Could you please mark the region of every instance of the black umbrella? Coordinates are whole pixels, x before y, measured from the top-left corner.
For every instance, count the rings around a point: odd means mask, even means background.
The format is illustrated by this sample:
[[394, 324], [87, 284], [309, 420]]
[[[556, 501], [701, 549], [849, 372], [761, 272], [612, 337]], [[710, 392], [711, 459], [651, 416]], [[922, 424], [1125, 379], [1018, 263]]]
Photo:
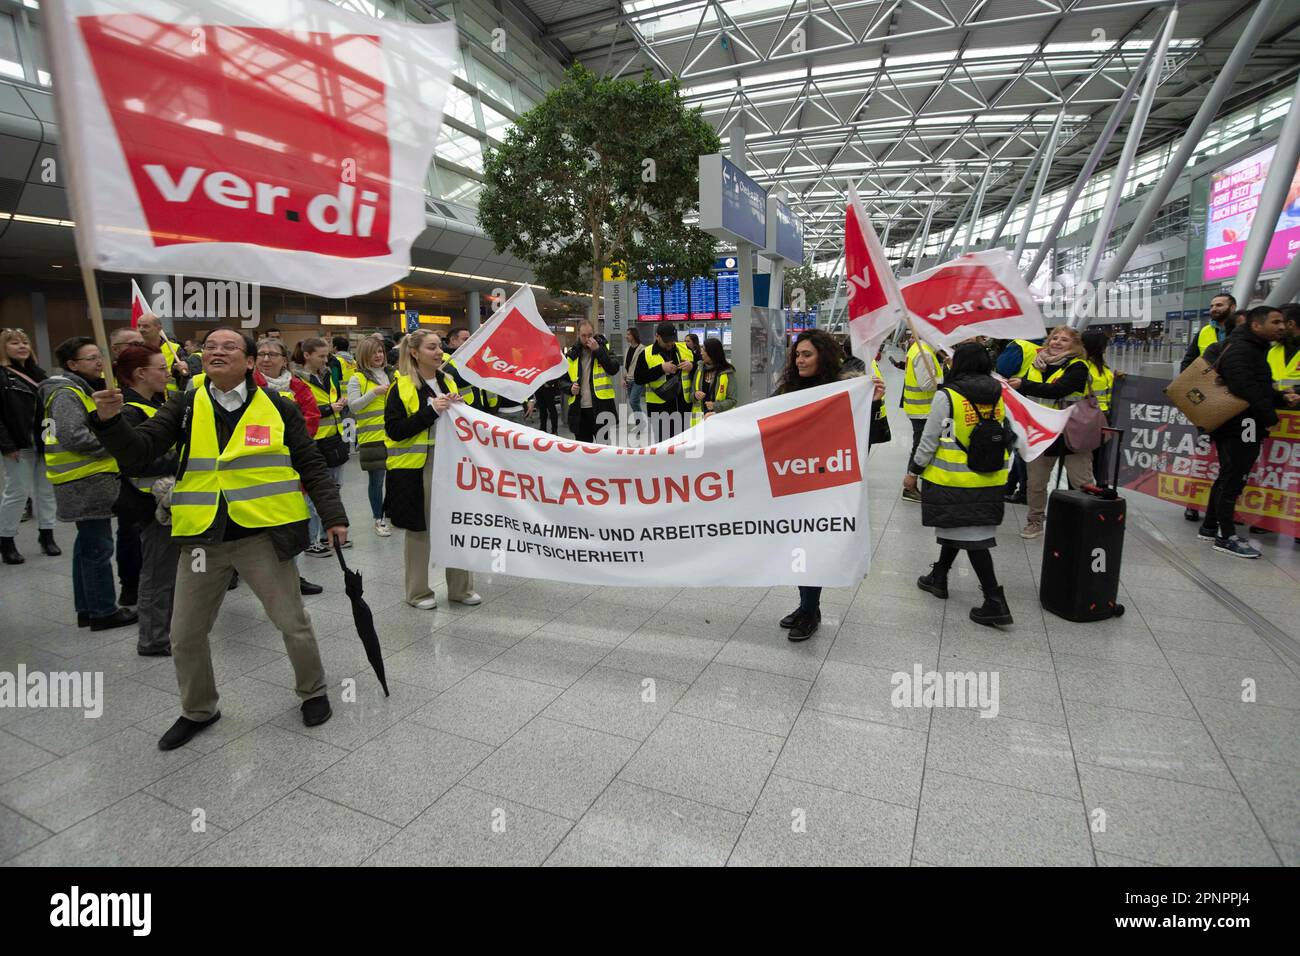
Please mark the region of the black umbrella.
[[349, 570], [344, 560], [338, 536], [333, 536], [334, 551], [344, 574], [345, 591], [351, 602], [354, 622], [368, 659], [387, 697], [389, 694], [379, 639], [374, 625], [372, 612], [363, 598], [362, 574], [358, 571]]

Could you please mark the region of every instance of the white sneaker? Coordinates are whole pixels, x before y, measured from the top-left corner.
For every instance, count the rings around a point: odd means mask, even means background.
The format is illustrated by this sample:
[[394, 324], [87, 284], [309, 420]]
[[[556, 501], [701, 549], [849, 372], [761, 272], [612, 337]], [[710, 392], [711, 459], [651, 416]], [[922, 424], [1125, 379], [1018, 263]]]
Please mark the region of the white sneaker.
[[482, 598], [477, 592], [471, 592], [470, 594], [460, 599], [456, 599], [457, 603], [469, 606], [479, 606], [482, 602]]
[[437, 602], [436, 597], [429, 597], [411, 604], [411, 606], [424, 610], [431, 610], [437, 608]]
[[375, 532], [378, 536], [385, 537], [391, 536], [391, 532], [384, 519], [379, 519], [375, 521], [374, 526]]

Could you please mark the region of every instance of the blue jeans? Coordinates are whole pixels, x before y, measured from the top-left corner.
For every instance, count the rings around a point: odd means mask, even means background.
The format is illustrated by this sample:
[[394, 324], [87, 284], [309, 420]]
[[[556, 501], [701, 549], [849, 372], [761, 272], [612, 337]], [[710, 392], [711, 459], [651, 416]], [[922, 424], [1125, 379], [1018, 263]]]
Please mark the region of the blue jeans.
[[820, 599], [822, 588], [818, 587], [799, 586], [798, 589], [800, 596], [800, 610], [806, 612], [820, 612]]
[[373, 519], [377, 521], [383, 517], [383, 507], [386, 471], [382, 470], [368, 472], [368, 497]]
[[92, 519], [76, 522], [77, 533], [73, 549], [72, 565], [75, 608], [78, 614], [87, 614], [93, 618], [107, 617], [117, 610], [112, 563], [114, 544], [111, 519]]
[[628, 395], [629, 408], [633, 411], [644, 413], [645, 409], [644, 395], [645, 389], [644, 385], [634, 383], [629, 386]]
[[[324, 540], [325, 530], [310, 495], [306, 495], [309, 512], [309, 544]], [[342, 465], [327, 468], [337, 488], [341, 488]]]

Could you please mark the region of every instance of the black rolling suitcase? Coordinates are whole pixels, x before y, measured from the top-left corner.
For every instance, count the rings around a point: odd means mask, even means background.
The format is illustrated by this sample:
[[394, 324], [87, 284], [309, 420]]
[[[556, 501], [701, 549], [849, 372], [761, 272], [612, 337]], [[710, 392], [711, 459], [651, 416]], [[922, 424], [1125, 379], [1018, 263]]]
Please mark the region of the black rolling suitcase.
[[1109, 486], [1052, 492], [1049, 500], [1040, 577], [1040, 603], [1045, 609], [1062, 618], [1077, 622], [1096, 621], [1122, 615], [1125, 607], [1117, 602], [1126, 515], [1126, 501], [1118, 495], [1118, 470], [1123, 432], [1106, 428], [1114, 437], [1112, 481]]

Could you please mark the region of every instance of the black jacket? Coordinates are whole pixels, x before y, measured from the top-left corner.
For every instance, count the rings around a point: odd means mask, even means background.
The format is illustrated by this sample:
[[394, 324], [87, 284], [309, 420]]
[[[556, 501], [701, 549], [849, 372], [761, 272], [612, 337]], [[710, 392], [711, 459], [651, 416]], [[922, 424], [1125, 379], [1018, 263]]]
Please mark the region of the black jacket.
[[[428, 530], [425, 509], [423, 469], [390, 469], [386, 472], [384, 511], [394, 526], [407, 531], [423, 532]], [[419, 410], [411, 415], [401, 401], [396, 379], [387, 393], [384, 410], [384, 423], [387, 436], [394, 441], [403, 441], [428, 428], [436, 428], [438, 415], [429, 404], [429, 398], [436, 397], [425, 381], [417, 378]], [[439, 385], [448, 393], [449, 369], [445, 366], [439, 374]]]
[[1218, 431], [1232, 429], [1240, 431], [1242, 421], [1249, 417], [1255, 417], [1259, 441], [1263, 439], [1264, 433], [1280, 421], [1275, 408], [1285, 405], [1282, 393], [1273, 388], [1271, 370], [1266, 356], [1272, 344], [1256, 335], [1247, 323], [1234, 329], [1225, 340], [1208, 347], [1203, 356], [1211, 365], [1217, 363], [1218, 373], [1231, 393], [1249, 402], [1249, 408], [1222, 425]]
[[1206, 326], [1202, 326], [1191, 334], [1190, 341], [1180, 364], [1180, 372], [1186, 370], [1201, 354], [1199, 343], [1200, 339], [1200, 335]]
[[[147, 422], [133, 427], [122, 414], [107, 422], [100, 422], [96, 413], [88, 413], [88, 424], [125, 472], [136, 472], [149, 467], [174, 445], [187, 444], [193, 392], [172, 394], [164, 406]], [[285, 425], [285, 441], [292, 463], [313, 503], [325, 528], [348, 524], [347, 516], [322, 454], [307, 431], [303, 417], [295, 401], [283, 398], [270, 389], [263, 389], [280, 413]], [[214, 543], [259, 534], [261, 529], [246, 529], [229, 522], [224, 498], [218, 498], [218, 517], [202, 535], [175, 538], [182, 545]], [[280, 561], [291, 559], [307, 547], [308, 520], [267, 528]], [[247, 403], [236, 414], [224, 414], [217, 405], [216, 426], [219, 447], [224, 448], [234, 431], [234, 425], [247, 407]], [[245, 380], [250, 400], [256, 387], [250, 372]]]
[[[682, 361], [678, 354], [675, 342], [668, 350], [664, 350], [655, 342], [648, 346], [637, 359], [633, 374], [634, 383], [646, 386], [664, 375], [660, 366], [651, 369], [647, 362], [647, 357], [652, 351], [661, 356], [667, 361], [677, 364]], [[680, 389], [674, 392], [675, 402], [658, 403], [652, 408], [647, 403], [647, 410], [658, 412], [690, 412], [692, 403]]]
[[[113, 510], [124, 522], [141, 525], [153, 520], [156, 512], [157, 502], [152, 493], [140, 491], [131, 482], [131, 477], [158, 477], [176, 474], [177, 454], [175, 449], [171, 449], [154, 461], [150, 462], [144, 467], [129, 473], [124, 470], [121, 475], [121, 489]], [[125, 404], [121, 415], [134, 429], [150, 420], [145, 412], [131, 404]], [[161, 397], [153, 402], [149, 402], [131, 388], [126, 386], [123, 390], [125, 403], [138, 402], [160, 408], [165, 404]]]
[[[1003, 521], [1005, 485], [1001, 483], [991, 487], [967, 488], [943, 486], [930, 481], [922, 481], [922, 526], [940, 528], [998, 526]], [[940, 390], [956, 392], [976, 405], [995, 405], [1001, 396], [1001, 384], [988, 375], [966, 374], [945, 382]], [[1013, 434], [1004, 422], [1004, 431], [1008, 433], [1008, 449], [1013, 441]], [[917, 474], [923, 471], [910, 462], [909, 470]]]
[[[0, 365], [0, 454], [8, 454], [35, 446], [37, 392], [9, 366]], [[30, 358], [20, 371], [29, 378], [39, 383], [47, 378], [47, 373]]]
[[[1021, 395], [1053, 401], [1086, 389], [1090, 376], [1089, 368], [1086, 362], [1074, 362], [1057, 381], [1051, 383], [1043, 382], [1032, 382], [1024, 378], [1018, 391]], [[1061, 457], [1071, 453], [1062, 434], [1041, 454], [1048, 457]], [[1049, 366], [1043, 370], [1043, 379], [1049, 378], [1062, 363], [1075, 361], [1073, 356], [1056, 365]]]

